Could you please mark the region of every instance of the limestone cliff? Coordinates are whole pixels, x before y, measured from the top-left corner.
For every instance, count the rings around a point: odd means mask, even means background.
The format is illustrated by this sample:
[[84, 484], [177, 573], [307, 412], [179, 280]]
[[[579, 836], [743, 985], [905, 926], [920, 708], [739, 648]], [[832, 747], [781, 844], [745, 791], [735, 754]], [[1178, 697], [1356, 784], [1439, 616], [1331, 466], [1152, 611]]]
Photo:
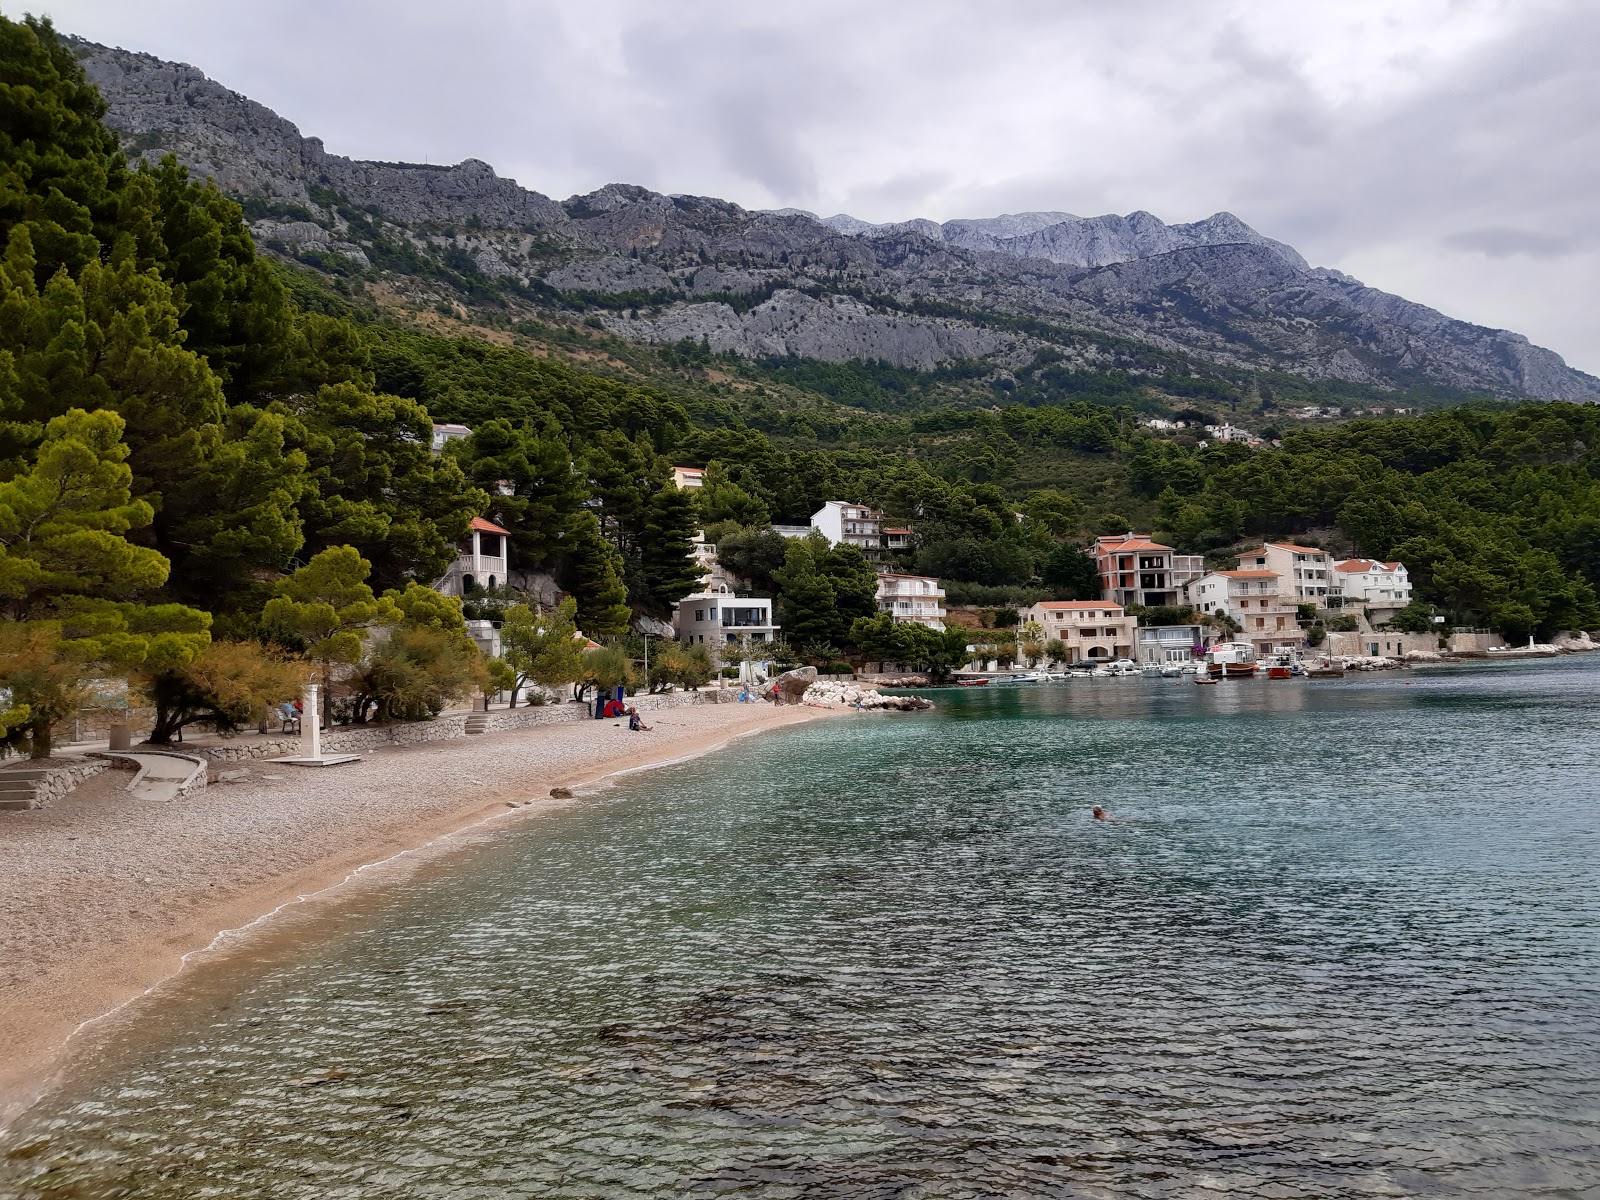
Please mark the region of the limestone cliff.
[[1308, 264], [1291, 247], [1264, 236], [1230, 213], [1170, 226], [1147, 212], [1093, 217], [1046, 211], [939, 223], [919, 219], [883, 225], [789, 209], [759, 213], [716, 198], [666, 195], [618, 183], [558, 203], [471, 159], [450, 167], [366, 162], [331, 154], [286, 119], [184, 65], [79, 41], [74, 47], [110, 105], [109, 119], [135, 156], [175, 155], [231, 194], [252, 201], [255, 234], [270, 249], [321, 266], [332, 256], [421, 298], [453, 299], [452, 286], [487, 286], [528, 305], [614, 297], [601, 320], [619, 336], [658, 343], [690, 339], [742, 354], [792, 354], [832, 361], [871, 357], [921, 369], [954, 359], [987, 359], [999, 370], [1027, 359], [1039, 345], [1024, 318], [1087, 332], [1066, 361], [1095, 364], [1097, 335], [1109, 335], [1218, 362], [1389, 386], [1425, 381], [1508, 396], [1600, 400], [1600, 383], [1518, 334], [1475, 326]]

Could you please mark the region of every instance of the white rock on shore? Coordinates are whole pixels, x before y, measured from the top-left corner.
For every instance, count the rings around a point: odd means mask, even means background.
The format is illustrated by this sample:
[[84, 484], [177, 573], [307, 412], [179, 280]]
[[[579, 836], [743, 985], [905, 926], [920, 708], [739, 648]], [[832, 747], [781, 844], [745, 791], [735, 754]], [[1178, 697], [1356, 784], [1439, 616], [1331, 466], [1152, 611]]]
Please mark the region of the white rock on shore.
[[838, 682], [820, 679], [806, 690], [804, 700], [805, 704], [826, 707], [839, 707], [878, 711], [886, 710], [911, 711], [933, 708], [932, 702], [920, 697], [900, 696], [885, 696], [875, 688], [861, 685], [854, 682]]

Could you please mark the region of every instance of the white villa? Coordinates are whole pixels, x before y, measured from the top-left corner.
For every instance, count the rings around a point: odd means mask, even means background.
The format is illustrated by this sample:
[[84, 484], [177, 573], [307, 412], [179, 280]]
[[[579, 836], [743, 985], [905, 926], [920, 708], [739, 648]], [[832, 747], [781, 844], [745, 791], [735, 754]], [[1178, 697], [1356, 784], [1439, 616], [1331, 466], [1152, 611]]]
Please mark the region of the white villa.
[[704, 481], [704, 468], [684, 466], [672, 466], [674, 486], [681, 490], [696, 489], [703, 487]]
[[471, 428], [462, 424], [433, 424], [432, 431], [431, 452], [435, 455], [440, 454], [447, 443], [453, 440], [469, 437], [473, 432]]
[[944, 593], [937, 578], [893, 573], [881, 573], [878, 578], [877, 599], [879, 611], [891, 614], [896, 622], [921, 624], [942, 632], [945, 627]]
[[1407, 571], [1403, 563], [1350, 558], [1335, 564], [1336, 591], [1332, 594], [1341, 596], [1346, 606], [1359, 606], [1375, 610], [1397, 611], [1411, 603], [1412, 590]]
[[673, 623], [675, 635], [683, 644], [703, 644], [713, 647], [720, 647], [731, 641], [767, 642], [774, 639], [779, 628], [773, 621], [773, 602], [770, 598], [740, 597], [727, 587], [715, 587], [689, 595], [676, 603]]

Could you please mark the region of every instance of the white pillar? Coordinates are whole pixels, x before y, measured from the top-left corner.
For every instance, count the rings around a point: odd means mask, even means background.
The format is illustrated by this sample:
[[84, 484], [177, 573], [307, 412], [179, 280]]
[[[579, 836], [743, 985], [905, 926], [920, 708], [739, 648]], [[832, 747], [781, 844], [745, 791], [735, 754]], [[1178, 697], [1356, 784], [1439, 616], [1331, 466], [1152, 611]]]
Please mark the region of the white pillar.
[[319, 684], [309, 682], [306, 686], [303, 702], [302, 725], [302, 735], [308, 734], [310, 748], [308, 758], [321, 759], [319, 692]]

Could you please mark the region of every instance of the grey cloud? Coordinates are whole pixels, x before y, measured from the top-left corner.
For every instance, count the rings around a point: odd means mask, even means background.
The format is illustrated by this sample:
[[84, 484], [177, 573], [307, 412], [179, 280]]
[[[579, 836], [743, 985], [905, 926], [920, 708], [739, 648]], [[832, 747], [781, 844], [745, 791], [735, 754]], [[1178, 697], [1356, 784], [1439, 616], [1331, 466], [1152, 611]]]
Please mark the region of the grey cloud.
[[[665, 7], [656, 0], [451, 0], [268, 0], [222, 5], [206, 0], [38, 0], [67, 30], [186, 61], [281, 112], [340, 153], [385, 159], [485, 159], [531, 188], [560, 197], [622, 180], [666, 191], [721, 196], [754, 207], [794, 206], [879, 220], [968, 217], [1047, 208], [1093, 214], [1145, 209], [1174, 222], [1227, 210], [1329, 266], [1403, 246], [1405, 276], [1425, 286], [1414, 298], [1475, 320], [1497, 319], [1599, 370], [1600, 340], [1551, 309], [1503, 310], [1512, 270], [1522, 295], [1538, 295], [1523, 271], [1557, 270], [1594, 250], [1568, 233], [1587, 228], [1599, 185], [1600, 9], [1581, 0], [1457, 5], [1415, 39], [1411, 59], [1387, 44], [1389, 25], [1413, 10], [1375, 0], [1309, 0], [1293, 7], [1186, 0], [992, 0], [981, 7], [955, 0], [805, 0], [780, 6], [721, 0]], [[1323, 25], [1354, 11], [1373, 23], [1336, 69], [1351, 86], [1332, 99], [1312, 63]], [[1600, 308], [1600, 272], [1551, 274], [1548, 305]], [[1429, 53], [1477, 13], [1500, 22], [1498, 37], [1453, 57]], [[1363, 82], [1386, 71], [1387, 86], [1369, 91]]]
[[1493, 258], [1524, 256], [1541, 259], [1566, 257], [1581, 249], [1585, 240], [1575, 235], [1550, 233], [1511, 228], [1483, 228], [1451, 234], [1442, 239], [1445, 244], [1453, 248], [1481, 253]]

